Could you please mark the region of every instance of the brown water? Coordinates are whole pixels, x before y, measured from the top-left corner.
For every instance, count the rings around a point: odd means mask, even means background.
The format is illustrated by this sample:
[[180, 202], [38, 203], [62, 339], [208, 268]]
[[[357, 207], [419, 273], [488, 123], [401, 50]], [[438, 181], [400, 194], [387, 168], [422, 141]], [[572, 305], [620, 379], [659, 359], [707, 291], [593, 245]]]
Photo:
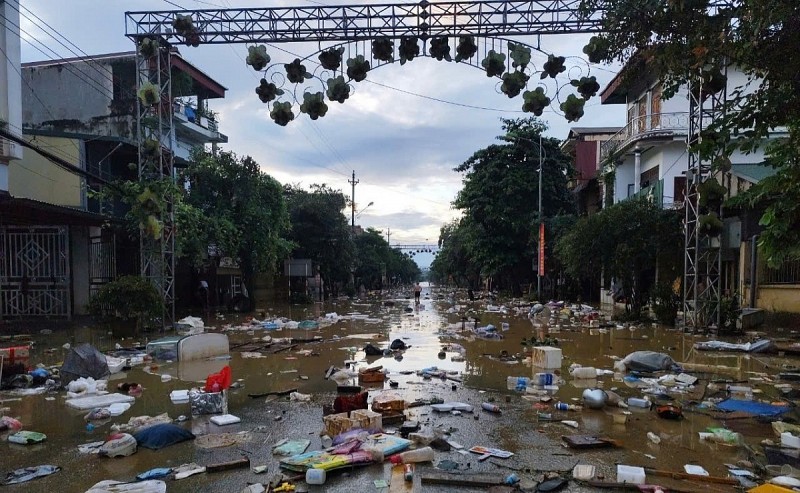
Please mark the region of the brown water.
[[[5, 471], [47, 463], [61, 466], [63, 471], [7, 490], [83, 492], [101, 479], [132, 480], [136, 474], [155, 467], [169, 467], [191, 462], [208, 465], [249, 455], [253, 465], [268, 464], [270, 474], [279, 470], [270, 445], [283, 438], [310, 438], [311, 450], [319, 447], [323, 403], [332, 403], [336, 384], [323, 378], [329, 366], [343, 367], [344, 360], [356, 360], [358, 367], [383, 365], [400, 384], [399, 390], [407, 401], [435, 396], [467, 402], [477, 407], [491, 398], [505, 410], [500, 416], [478, 411], [472, 416], [435, 415], [427, 406], [409, 411], [425, 428], [451, 428], [451, 439], [466, 446], [483, 445], [511, 450], [517, 455], [501, 463], [518, 470], [519, 477], [535, 478], [535, 471], [570, 470], [577, 463], [593, 464], [610, 480], [614, 480], [616, 462], [682, 472], [684, 464], [700, 464], [715, 476], [726, 476], [724, 464], [748, 457], [743, 447], [729, 447], [698, 440], [698, 432], [721, 423], [699, 413], [688, 413], [682, 421], [659, 420], [654, 412], [632, 409], [627, 425], [614, 425], [612, 415], [621, 412], [616, 408], [594, 411], [556, 413], [555, 418], [578, 420], [577, 431], [557, 422], [540, 421], [531, 403], [506, 387], [507, 376], [530, 376], [536, 371], [522, 363], [509, 364], [494, 357], [505, 351], [511, 354], [524, 352], [522, 337], [530, 338], [534, 328], [526, 316], [484, 312], [485, 304], [464, 302], [480, 317], [480, 325], [509, 323], [504, 340], [455, 339], [439, 332], [449, 324], [460, 323], [463, 313], [448, 313], [447, 292], [425, 289], [422, 303], [410, 314], [404, 310], [414, 302], [398, 296], [394, 307], [383, 307], [380, 301], [326, 303], [310, 307], [270, 306], [267, 312], [297, 320], [311, 319], [335, 311], [341, 316], [358, 312], [369, 319], [346, 319], [319, 330], [228, 332], [232, 346], [266, 336], [304, 338], [321, 335], [326, 342], [299, 345], [297, 349], [312, 349], [315, 355], [305, 356], [290, 351], [247, 360], [234, 350], [230, 360], [187, 364], [167, 363], [147, 372], [143, 365], [113, 376], [108, 386], [124, 381], [141, 383], [146, 389], [126, 413], [88, 432], [81, 412], [69, 410], [64, 404], [65, 393], [18, 397], [5, 393], [0, 395], [8, 415], [18, 417], [27, 429], [48, 434], [46, 443], [28, 446], [0, 443], [0, 461]], [[168, 396], [171, 390], [189, 388], [229, 363], [235, 379], [245, 386], [230, 393], [229, 412], [242, 418], [241, 424], [217, 428], [202, 417], [184, 424], [196, 434], [245, 431], [264, 426], [241, 445], [219, 449], [200, 449], [191, 441], [157, 451], [143, 450], [127, 458], [108, 459], [77, 453], [78, 444], [101, 440], [109, 433], [111, 424], [125, 422], [131, 417], [168, 412], [171, 418], [189, 414], [188, 405], [172, 405]], [[644, 349], [668, 353], [677, 361], [739, 366], [739, 374], [702, 376], [748, 380], [755, 372], [776, 373], [782, 364], [800, 364], [788, 358], [690, 354], [693, 343], [701, 338], [658, 327], [602, 330], [567, 326], [558, 331], [551, 326], [564, 351], [563, 375], [571, 363], [612, 369], [613, 357]], [[101, 349], [146, 342], [146, 338], [123, 339], [106, 329], [81, 327], [68, 332], [36, 336], [37, 346], [30, 363], [56, 364], [64, 355], [63, 342], [90, 342]], [[168, 491], [238, 492], [248, 483], [268, 481], [246, 469], [198, 476], [168, 484]], [[326, 485], [310, 491], [379, 491], [371, 481], [388, 477], [388, 467], [373, 466], [330, 476]], [[581, 452], [564, 448], [560, 436], [579, 433], [605, 436], [620, 441], [621, 448]], [[477, 460], [475, 454], [437, 453], [436, 461], [447, 458], [473, 470], [507, 475], [514, 470]], [[361, 350], [368, 341], [383, 347], [398, 337], [411, 346], [399, 361], [391, 357], [365, 357]], [[314, 395], [310, 403], [255, 399], [246, 395], [293, 388]], [[464, 382], [453, 386], [453, 382], [400, 374], [432, 366], [459, 373]], [[751, 445], [774, 436], [769, 425], [735, 423]], [[640, 392], [609, 376], [598, 379], [598, 387], [615, 390], [624, 397], [640, 396]], [[586, 383], [576, 386], [567, 379], [552, 401], [577, 402]], [[452, 351], [442, 360], [437, 355], [446, 342], [455, 342], [466, 347], [466, 361], [454, 363]], [[686, 490], [731, 491], [727, 486], [691, 485]], [[210, 318], [205, 325], [218, 328], [239, 320]], [[416, 491], [453, 491], [446, 487], [421, 487], [416, 479]], [[652, 444], [645, 436], [649, 430], [661, 436], [661, 444]], [[775, 395], [772, 386], [763, 385], [764, 395]], [[162, 373], [176, 377], [162, 384]], [[568, 491], [585, 491], [573, 484]]]

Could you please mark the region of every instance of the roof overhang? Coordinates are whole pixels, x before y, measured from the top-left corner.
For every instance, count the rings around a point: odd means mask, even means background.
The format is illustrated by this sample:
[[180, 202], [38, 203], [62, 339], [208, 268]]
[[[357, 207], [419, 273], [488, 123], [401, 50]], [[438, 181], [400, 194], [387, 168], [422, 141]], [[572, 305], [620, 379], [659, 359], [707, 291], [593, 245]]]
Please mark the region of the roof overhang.
[[31, 199], [6, 196], [0, 198], [0, 224], [7, 225], [65, 225], [88, 226], [101, 226], [111, 220], [109, 217], [102, 215], [68, 207], [55, 205]]

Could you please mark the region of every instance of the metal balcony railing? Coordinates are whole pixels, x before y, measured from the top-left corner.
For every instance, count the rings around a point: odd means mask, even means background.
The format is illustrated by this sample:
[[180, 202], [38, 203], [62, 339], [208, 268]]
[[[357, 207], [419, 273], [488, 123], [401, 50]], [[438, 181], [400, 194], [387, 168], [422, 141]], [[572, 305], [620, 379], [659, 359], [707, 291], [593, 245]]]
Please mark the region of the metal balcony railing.
[[207, 117], [191, 105], [181, 101], [174, 101], [174, 112], [183, 116], [186, 120], [210, 131], [218, 132], [218, 125], [216, 119]]
[[688, 131], [689, 117], [689, 112], [673, 112], [669, 113], [658, 113], [635, 117], [628, 124], [606, 141], [601, 144], [601, 160], [605, 160], [609, 156], [620, 150], [624, 150], [628, 146], [638, 141], [661, 136], [685, 135]]

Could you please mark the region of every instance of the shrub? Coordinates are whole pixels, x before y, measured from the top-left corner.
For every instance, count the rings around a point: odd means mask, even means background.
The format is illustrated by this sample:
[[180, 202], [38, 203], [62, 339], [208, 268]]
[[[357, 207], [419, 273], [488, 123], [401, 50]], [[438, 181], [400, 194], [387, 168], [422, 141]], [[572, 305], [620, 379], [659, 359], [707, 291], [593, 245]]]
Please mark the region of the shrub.
[[674, 325], [681, 302], [679, 297], [673, 290], [670, 284], [662, 282], [653, 287], [651, 294], [652, 309], [657, 321], [660, 323], [671, 326]]
[[138, 276], [123, 276], [104, 285], [95, 296], [90, 299], [88, 309], [91, 314], [124, 320], [136, 320], [138, 329], [145, 321], [161, 316], [164, 308], [163, 301], [158, 291], [148, 280]]

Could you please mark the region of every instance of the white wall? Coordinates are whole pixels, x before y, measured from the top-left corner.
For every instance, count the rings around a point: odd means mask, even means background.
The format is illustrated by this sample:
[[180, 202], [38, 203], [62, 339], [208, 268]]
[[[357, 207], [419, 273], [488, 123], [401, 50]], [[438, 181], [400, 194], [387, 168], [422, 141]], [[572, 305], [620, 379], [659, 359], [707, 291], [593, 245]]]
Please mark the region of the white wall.
[[[0, 24], [0, 47], [5, 54], [0, 65], [0, 119], [8, 123], [8, 131], [15, 134], [21, 134], [22, 119], [21, 114], [21, 79], [19, 75], [20, 67], [20, 45], [19, 30], [12, 25], [19, 25], [19, 12], [7, 2], [0, 0], [0, 14], [7, 20]], [[7, 144], [8, 152], [0, 153], [0, 193], [8, 192], [8, 162], [12, 159], [21, 159], [22, 155], [21, 146], [14, 144]]]
[[628, 185], [634, 184], [634, 157], [630, 155], [625, 157], [623, 162], [617, 166], [615, 177], [614, 199], [614, 203], [617, 203], [628, 198]]
[[85, 122], [94, 117], [109, 116], [109, 107], [113, 94], [113, 84], [108, 78], [102, 77], [97, 70], [104, 71], [105, 67], [92, 68], [85, 62], [69, 64], [69, 70], [61, 65], [51, 65], [40, 67], [27, 67], [23, 74], [27, 83], [22, 94], [26, 103], [23, 114], [26, 125], [35, 127], [45, 122], [56, 120], [76, 120]]

